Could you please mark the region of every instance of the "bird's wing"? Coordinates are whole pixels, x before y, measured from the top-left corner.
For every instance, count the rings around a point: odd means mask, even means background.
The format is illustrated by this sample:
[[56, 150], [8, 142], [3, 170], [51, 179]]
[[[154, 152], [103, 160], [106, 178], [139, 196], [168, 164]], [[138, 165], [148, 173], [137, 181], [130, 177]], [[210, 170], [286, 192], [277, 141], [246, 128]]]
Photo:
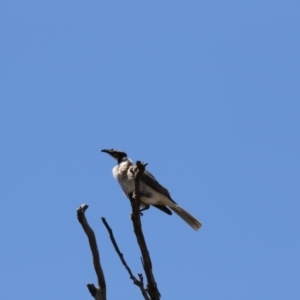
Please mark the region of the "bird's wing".
[[155, 207], [169, 215], [172, 215], [171, 209], [170, 211], [165, 205], [152, 205]]
[[146, 170], [145, 170], [141, 178], [145, 184], [146, 183], [149, 186], [165, 196], [173, 202], [176, 203], [171, 197], [169, 191], [160, 184], [151, 173]]

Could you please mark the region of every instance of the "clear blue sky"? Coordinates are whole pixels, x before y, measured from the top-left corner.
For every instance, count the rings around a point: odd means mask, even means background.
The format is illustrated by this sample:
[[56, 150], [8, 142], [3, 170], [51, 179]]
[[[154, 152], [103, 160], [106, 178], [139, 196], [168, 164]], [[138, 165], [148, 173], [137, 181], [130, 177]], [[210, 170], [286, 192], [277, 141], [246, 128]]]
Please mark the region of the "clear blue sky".
[[299, 219], [300, 177], [300, 1], [163, 1], [52, 1], [14, 1], [2, 0], [0, 6], [0, 140], [0, 195], [2, 212], [0, 220], [1, 253], [0, 258], [0, 298], [5, 300], [60, 299], [91, 299], [84, 284], [96, 281], [86, 237], [76, 219], [76, 208], [83, 203], [90, 204], [87, 216], [96, 233], [108, 287], [108, 299], [142, 299], [139, 290], [132, 284], [114, 251], [100, 217], [104, 216], [112, 227], [120, 247], [135, 274], [142, 271], [137, 247], [129, 218], [130, 206], [110, 172], [115, 163], [109, 156], [99, 152], [105, 147], [125, 150], [134, 161], [138, 159], [149, 163], [148, 168], [170, 191], [174, 199], [203, 222], [203, 228], [196, 233], [176, 216], [170, 217], [153, 208], [143, 215], [143, 227], [152, 257], [155, 274], [163, 299], [249, 300], [258, 299], [300, 299], [299, 285], [300, 271], [300, 223]]

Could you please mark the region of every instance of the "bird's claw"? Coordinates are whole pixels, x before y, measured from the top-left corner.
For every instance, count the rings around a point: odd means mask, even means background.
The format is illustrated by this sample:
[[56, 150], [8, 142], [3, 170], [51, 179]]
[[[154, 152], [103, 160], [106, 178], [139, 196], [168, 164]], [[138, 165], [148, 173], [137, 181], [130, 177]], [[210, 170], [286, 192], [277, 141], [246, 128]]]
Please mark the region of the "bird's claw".
[[[132, 214], [131, 212], [130, 217], [131, 221], [134, 216], [133, 212]], [[140, 216], [143, 216], [143, 214], [144, 213], [140, 212]]]

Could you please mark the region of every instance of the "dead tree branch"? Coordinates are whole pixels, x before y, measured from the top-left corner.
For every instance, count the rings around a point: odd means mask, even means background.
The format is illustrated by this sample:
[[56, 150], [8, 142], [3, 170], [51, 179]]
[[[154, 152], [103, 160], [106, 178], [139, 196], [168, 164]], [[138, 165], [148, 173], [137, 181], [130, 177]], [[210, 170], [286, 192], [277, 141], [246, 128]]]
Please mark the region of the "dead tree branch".
[[[134, 232], [142, 255], [141, 260], [147, 280], [147, 288], [144, 287], [143, 274], [138, 274], [139, 280], [134, 276], [118, 246], [114, 237], [112, 230], [104, 218], [101, 219], [109, 233], [113, 245], [121, 261], [128, 273], [133, 283], [139, 287], [145, 300], [160, 300], [161, 296], [158, 289], [152, 270], [152, 263], [142, 230], [142, 226], [140, 216], [140, 202], [141, 195], [139, 187], [141, 178], [147, 164], [137, 161], [134, 173], [135, 183], [135, 192], [130, 196], [132, 208], [132, 220]], [[101, 266], [98, 248], [94, 232], [89, 225], [85, 216], [85, 212], [88, 207], [88, 205], [83, 204], [77, 210], [77, 217], [84, 231], [87, 236], [92, 254], [94, 267], [98, 281], [98, 288], [92, 283], [87, 284], [88, 289], [95, 300], [106, 300], [106, 286], [104, 274]]]
[[86, 219], [85, 214], [86, 209], [87, 211], [88, 205], [85, 204], [80, 206], [77, 210], [77, 218], [83, 229], [88, 238], [89, 243], [92, 254], [94, 268], [97, 276], [98, 282], [98, 288], [97, 288], [92, 284], [87, 284], [87, 286], [91, 294], [94, 298], [96, 300], [106, 300], [106, 286], [104, 274], [101, 266], [99, 253], [95, 235], [94, 232], [89, 225]]
[[147, 291], [149, 295], [151, 300], [159, 300], [161, 295], [160, 295], [152, 270], [152, 265], [150, 256], [142, 230], [142, 227], [140, 217], [140, 196], [141, 198], [139, 186], [141, 177], [144, 171], [147, 164], [137, 161], [136, 165], [135, 176], [135, 195], [131, 197], [132, 211], [132, 220], [133, 224], [134, 232], [136, 236], [138, 244], [140, 248], [142, 256], [142, 261], [147, 280]]
[[102, 221], [106, 228], [109, 234], [109, 236], [114, 247], [121, 261], [128, 273], [130, 277], [130, 278], [133, 282], [136, 285], [140, 288], [141, 292], [144, 297], [145, 300], [150, 300], [150, 299], [145, 288], [144, 287], [142, 274], [138, 274], [138, 275], [140, 279], [139, 281], [133, 274], [131, 270], [125, 260], [123, 254], [120, 250], [114, 237], [113, 232], [111, 228], [104, 217], [101, 217]]

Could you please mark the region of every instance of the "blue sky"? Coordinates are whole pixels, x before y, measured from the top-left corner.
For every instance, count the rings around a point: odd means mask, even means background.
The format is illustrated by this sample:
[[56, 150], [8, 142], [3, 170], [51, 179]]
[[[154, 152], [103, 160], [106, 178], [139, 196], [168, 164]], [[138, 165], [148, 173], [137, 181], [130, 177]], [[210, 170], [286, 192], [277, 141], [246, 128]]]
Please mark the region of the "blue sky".
[[120, 247], [135, 275], [142, 270], [130, 219], [130, 205], [110, 173], [115, 161], [99, 150], [105, 148], [124, 149], [134, 161], [138, 159], [149, 163], [148, 168], [170, 191], [176, 201], [202, 221], [204, 227], [196, 233], [176, 216], [170, 217], [153, 208], [146, 212], [142, 218], [144, 231], [152, 258], [154, 273], [163, 299], [220, 299], [224, 300], [273, 299], [299, 299], [300, 256], [299, 186], [300, 176], [299, 105], [300, 51], [300, 1], [98, 1], [0, 1], [0, 139], [0, 194], [2, 213], [0, 220], [1, 251], [0, 262], [1, 299], [33, 299], [91, 299], [85, 286], [87, 282], [96, 282], [86, 237], [76, 219], [76, 208], [83, 203], [90, 204], [87, 216], [96, 233], [108, 288], [108, 299], [142, 299], [139, 290], [132, 284], [114, 251], [100, 217], [104, 216], [112, 227]]

